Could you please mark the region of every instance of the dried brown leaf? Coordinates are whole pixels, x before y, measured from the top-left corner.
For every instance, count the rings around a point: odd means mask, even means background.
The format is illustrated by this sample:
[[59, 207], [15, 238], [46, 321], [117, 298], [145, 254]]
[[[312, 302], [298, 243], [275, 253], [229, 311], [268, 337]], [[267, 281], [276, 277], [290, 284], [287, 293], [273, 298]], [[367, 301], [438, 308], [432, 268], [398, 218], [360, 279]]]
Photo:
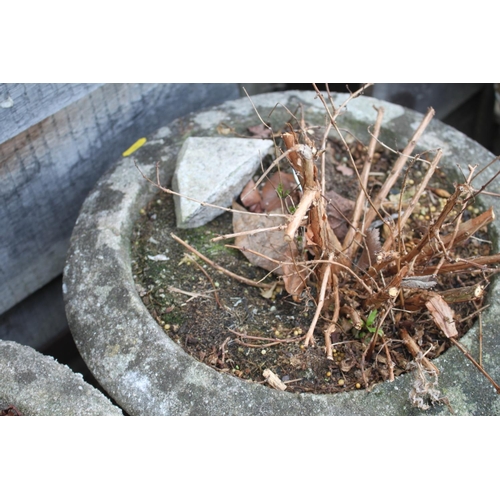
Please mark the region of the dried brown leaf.
[[356, 364], [356, 363], [355, 359], [351, 358], [352, 359], [345, 359], [341, 361], [340, 365], [340, 369], [344, 372], [349, 372]]
[[293, 263], [298, 253], [294, 245], [287, 249], [288, 263], [283, 264], [282, 268], [283, 272], [283, 281], [285, 286], [285, 290], [297, 301], [305, 287], [307, 275], [306, 268], [300, 267]]
[[440, 188], [427, 188], [430, 190], [439, 197], [444, 198], [446, 199], [451, 197], [451, 195], [447, 190]]
[[268, 138], [272, 137], [272, 131], [267, 125], [266, 127], [263, 123], [257, 125], [249, 127], [247, 129], [251, 135], [255, 138], [267, 139]]
[[241, 201], [244, 207], [248, 208], [252, 212], [262, 212], [261, 206], [262, 202], [262, 198], [256, 186], [255, 182], [251, 179], [244, 187], [240, 196]]
[[367, 232], [366, 239], [365, 241], [366, 245], [360, 258], [358, 265], [361, 269], [367, 269], [371, 265], [377, 262], [377, 253], [381, 250], [380, 233], [378, 228], [373, 228]]
[[431, 314], [436, 325], [442, 330], [446, 337], [450, 338], [458, 335], [454, 320], [454, 312], [442, 297], [436, 293], [433, 293], [430, 299], [426, 303], [427, 308]]
[[343, 174], [345, 176], [349, 177], [353, 176], [354, 172], [354, 170], [350, 167], [344, 164], [341, 164], [336, 167], [336, 170]]
[[[282, 270], [277, 263], [272, 261], [282, 261], [287, 259], [288, 243], [284, 242], [284, 231], [266, 231], [250, 235], [240, 235], [235, 238], [235, 245], [243, 248], [242, 252], [251, 263], [268, 271], [273, 271], [277, 274], [282, 274]], [[237, 212], [233, 212], [233, 229], [235, 233], [257, 229], [267, 228], [276, 226], [276, 219], [263, 216], [261, 217]], [[241, 211], [246, 210], [236, 202], [233, 202], [233, 208]], [[245, 250], [251, 250], [261, 255], [259, 255]]]
[[294, 199], [294, 203], [298, 203], [298, 194], [296, 191], [297, 184], [293, 175], [289, 173], [276, 172], [267, 180], [262, 189], [262, 206], [265, 212], [270, 212], [281, 208], [284, 203], [284, 199], [280, 198], [278, 191], [282, 194], [290, 194]]
[[328, 201], [326, 210], [328, 218], [328, 220], [333, 231], [339, 240], [343, 239], [347, 233], [349, 227], [345, 219], [351, 220], [355, 204], [353, 201], [345, 198], [332, 190], [325, 192], [325, 196]]

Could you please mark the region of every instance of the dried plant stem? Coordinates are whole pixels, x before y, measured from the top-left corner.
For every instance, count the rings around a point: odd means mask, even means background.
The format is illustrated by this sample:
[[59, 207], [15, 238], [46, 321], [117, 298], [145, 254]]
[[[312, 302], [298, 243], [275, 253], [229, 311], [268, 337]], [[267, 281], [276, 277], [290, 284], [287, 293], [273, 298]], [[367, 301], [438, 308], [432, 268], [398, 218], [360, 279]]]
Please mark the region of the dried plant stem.
[[439, 293], [445, 300], [448, 303], [470, 302], [482, 298], [484, 294], [484, 287], [479, 284], [474, 284], [476, 285], [462, 287], [458, 288], [454, 288], [447, 290], [439, 292]]
[[[195, 298], [210, 298], [207, 294], [195, 292], [191, 292], [183, 290], [173, 286], [169, 286], [168, 289], [171, 292], [175, 293], [179, 293], [191, 297], [188, 301], [188, 302]], [[214, 291], [213, 289], [212, 292]]]
[[232, 213], [240, 213], [245, 215], [260, 216], [270, 217], [289, 218], [288, 214], [270, 213], [257, 213], [240, 210], [237, 210], [201, 201], [191, 197], [176, 192], [170, 189], [166, 188], [162, 186], [159, 180], [159, 161], [156, 165], [157, 176], [157, 180], [156, 182], [146, 176], [140, 169], [136, 162], [135, 165], [137, 169], [145, 180], [162, 191], [168, 194], [186, 199], [194, 202], [204, 207], [209, 207], [214, 208]]
[[463, 318], [456, 322], [459, 323], [460, 323], [468, 321], [476, 316], [481, 314], [484, 311], [490, 307], [490, 304], [487, 305], [482, 307], [476, 311], [469, 315], [464, 318]]
[[[478, 231], [492, 222], [495, 218], [492, 206], [490, 208], [478, 216], [460, 224], [456, 233], [445, 235], [447, 236], [442, 237], [442, 242], [445, 247], [449, 248], [450, 241], [453, 240], [456, 245], [471, 237]], [[435, 250], [429, 245], [424, 247], [419, 255], [418, 260], [426, 259], [429, 256], [435, 254]]]
[[422, 363], [427, 369], [432, 371], [436, 374], [439, 374], [439, 371], [435, 365], [424, 356], [420, 349], [418, 345], [409, 334], [405, 328], [400, 328], [399, 331], [401, 337], [405, 345], [415, 359], [418, 360], [420, 357]]
[[492, 161], [482, 168], [472, 176], [471, 180], [473, 180], [481, 174], [495, 162], [500, 160], [500, 156], [495, 157]]
[[305, 335], [299, 337], [295, 337], [283, 339], [272, 339], [254, 336], [250, 336], [246, 334], [238, 332], [228, 327], [228, 331], [242, 338], [252, 340], [267, 341], [271, 341], [264, 344], [250, 344], [246, 343], [241, 340], [236, 339], [236, 342], [242, 345], [249, 347], [255, 347], [260, 348], [269, 347], [285, 343], [297, 343], [304, 339]]
[[[420, 184], [415, 194], [403, 214], [399, 216], [398, 224], [399, 228], [403, 228], [413, 211], [434, 173], [442, 156], [442, 151], [440, 148], [428, 169], [424, 178]], [[389, 250], [391, 244], [399, 233], [400, 238], [402, 236], [396, 227], [393, 231], [391, 237], [387, 239], [382, 247], [383, 252]]]
[[220, 299], [215, 283], [208, 273], [207, 272], [194, 258], [195, 257], [191, 257], [191, 261], [194, 265], [198, 267], [198, 268], [207, 278], [212, 286], [214, 294], [215, 299], [219, 308], [224, 310], [224, 307]]
[[[357, 168], [353, 157], [349, 147], [342, 134], [340, 130], [336, 124], [333, 125], [340, 138], [345, 148], [350, 160], [352, 166], [355, 172], [357, 172]], [[365, 190], [365, 197], [375, 214], [379, 216], [380, 219], [383, 220], [383, 216], [379, 212], [379, 207], [375, 206], [372, 199]], [[361, 241], [365, 236], [361, 231], [356, 233], [353, 241], [359, 245]], [[365, 227], [369, 227], [365, 223], [365, 219], [363, 219], [363, 223]], [[363, 185], [359, 185], [361, 189], [364, 189]]]
[[[470, 302], [481, 299], [484, 295], [484, 287], [478, 283], [474, 285], [457, 288], [452, 288], [448, 290], [440, 291], [439, 294], [448, 304], [453, 304], [457, 303]], [[424, 290], [419, 290], [419, 292], [405, 299], [405, 307], [411, 311], [420, 309], [424, 307], [426, 303], [432, 295], [432, 293]]]
[[[481, 257], [465, 260], [466, 259], [457, 258], [455, 263], [443, 264], [439, 270], [439, 273], [457, 272], [472, 268], [487, 270], [486, 266], [500, 263], [500, 254], [497, 254], [488, 256]], [[437, 270], [437, 266], [426, 267], [423, 271], [416, 270], [414, 275], [419, 275], [419, 273], [430, 274], [430, 273], [434, 274]], [[493, 272], [498, 270], [492, 269]]]
[[[500, 174], [500, 170], [498, 170], [495, 175], [492, 176], [479, 190], [475, 191], [474, 196], [475, 196], [483, 192], [487, 186], [491, 184]], [[492, 162], [479, 172], [472, 178], [474, 178], [486, 168], [490, 165], [492, 164], [496, 161], [500, 159], [500, 156], [497, 156]]]
[[[358, 282], [370, 295], [374, 293], [372, 289], [364, 282], [362, 280], [353, 270], [346, 266], [338, 262], [335, 262], [335, 266], [340, 268], [344, 270], [353, 276]], [[314, 261], [309, 261], [308, 264], [313, 264], [315, 265], [328, 262], [330, 261], [320, 260], [312, 260]], [[378, 284], [374, 281], [374, 285], [378, 288]]]
[[360, 330], [362, 329], [363, 322], [358, 312], [352, 307], [348, 305], [343, 305], [340, 310], [341, 313], [350, 318], [355, 329]]
[[352, 256], [355, 247], [351, 245], [355, 235], [362, 215], [367, 195], [367, 183], [377, 143], [377, 139], [379, 135], [384, 113], [384, 108], [378, 108], [377, 116], [372, 137], [370, 141], [367, 153], [367, 158], [363, 167], [362, 174], [360, 175], [354, 162], [355, 171], [360, 185], [360, 190], [356, 200], [352, 218], [352, 224], [347, 233], [344, 239], [342, 247], [348, 256]]
[[489, 191], [482, 191], [481, 195], [486, 195], [494, 197], [500, 197], [500, 193], [496, 193]]
[[256, 229], [229, 234], [219, 236], [211, 239], [210, 241], [213, 242], [221, 241], [222, 240], [234, 238], [238, 236], [257, 234], [257, 233], [277, 231], [283, 230], [288, 226], [284, 225], [280, 225], [278, 226], [268, 227]]
[[500, 394], [500, 387], [491, 377], [484, 369], [470, 354], [463, 345], [453, 338], [450, 338], [454, 345], [456, 345], [462, 352], [474, 365], [491, 383], [494, 387], [497, 393]]
[[314, 330], [323, 308], [325, 300], [325, 295], [331, 272], [331, 265], [334, 259], [333, 255], [330, 255], [328, 261], [324, 266], [324, 270], [321, 288], [319, 293], [318, 300], [316, 311], [305, 338], [304, 345], [306, 348], [311, 341], [313, 337]]
[[332, 291], [334, 302], [334, 309], [330, 323], [326, 329], [324, 333], [325, 339], [325, 344], [327, 359], [333, 360], [333, 356], [331, 338], [331, 334], [335, 331], [340, 312], [340, 299], [339, 295], [338, 278], [334, 272], [331, 276], [333, 284], [333, 291]]
[[[255, 183], [255, 186], [248, 193], [248, 194], [259, 186], [268, 175], [273, 168], [278, 165], [280, 161], [287, 157], [304, 149], [304, 147], [301, 143], [297, 145], [286, 151], [276, 158]], [[272, 215], [270, 214], [264, 214], [267, 215]]]
[[459, 185], [455, 190], [454, 194], [448, 199], [445, 206], [442, 210], [434, 224], [432, 224], [428, 231], [421, 239], [414, 249], [401, 258], [400, 262], [403, 263], [409, 262], [416, 258], [417, 260], [423, 248], [428, 244], [431, 239], [437, 235], [446, 219], [446, 218], [458, 202], [459, 199], [463, 193], [466, 186], [469, 190], [468, 186], [463, 185]]
[[242, 88], [250, 102], [254, 110], [262, 124], [267, 128], [272, 131], [272, 129], [262, 118], [254, 104], [247, 91], [244, 86]]
[[[376, 212], [382, 204], [399, 176], [402, 169], [406, 163], [409, 156], [413, 151], [417, 142], [432, 119], [435, 113], [434, 108], [430, 108], [407, 145], [394, 164], [393, 168], [377, 195], [373, 201], [373, 206], [368, 209], [364, 222], [365, 227], [369, 227], [375, 218]], [[355, 239], [360, 241], [360, 236]]]
[[330, 328], [333, 326], [331, 325], [326, 329], [324, 330], [324, 334], [325, 348], [326, 356], [328, 360], [332, 360], [333, 362], [333, 353], [331, 339], [330, 332]]
[[482, 315], [480, 311], [479, 313], [478, 323], [479, 325], [479, 365], [482, 366], [483, 364], [483, 340], [482, 319]]
[[292, 133], [288, 132], [282, 134], [282, 138], [288, 151], [290, 151], [289, 158], [293, 168], [298, 174], [303, 175], [302, 168], [302, 163], [298, 154], [294, 149], [298, 144], [297, 138], [295, 134], [292, 129]]
[[249, 248], [242, 246], [226, 244], [225, 247], [230, 248], [232, 248], [240, 251], [241, 252], [248, 252], [252, 254], [267, 260], [277, 265], [277, 267], [285, 265], [289, 263], [290, 262], [285, 261], [281, 261], [274, 259], [273, 258]]
[[334, 107], [332, 101], [330, 97], [330, 102], [332, 106], [334, 114], [332, 115], [324, 98], [322, 94], [318, 88], [316, 84], [312, 83], [313, 86], [318, 96], [322, 102], [329, 116], [331, 124], [333, 124], [342, 111], [342, 109], [346, 107], [349, 102], [360, 95], [369, 87], [373, 85], [372, 83], [365, 84], [359, 89], [353, 93], [351, 92], [349, 97], [336, 109]]
[[215, 269], [240, 282], [255, 287], [267, 289], [273, 286], [269, 284], [259, 283], [248, 279], [231, 272], [220, 266], [209, 259], [198, 251], [193, 247], [173, 233], [169, 233], [171, 237], [201, 259], [207, 263]]
[[289, 224], [286, 230], [284, 235], [285, 241], [293, 241], [296, 232], [300, 225], [303, 224], [305, 217], [311, 206], [314, 201], [317, 200], [320, 193], [317, 189], [309, 189], [311, 188], [305, 190], [303, 195], [295, 212], [292, 219]]
[[325, 130], [321, 146], [323, 153], [321, 157], [321, 192], [324, 197], [326, 190], [326, 156], [323, 151], [326, 151], [326, 144], [332, 125], [330, 121]]
[[393, 368], [393, 364], [388, 345], [387, 341], [385, 342], [384, 343], [384, 349], [386, 356], [387, 360], [387, 364], [389, 372], [389, 381], [392, 382], [395, 380], [394, 372]]
[[379, 331], [384, 323], [386, 318], [392, 310], [393, 306], [393, 303], [390, 303], [387, 308], [382, 317], [378, 320], [370, 342], [370, 343], [366, 349], [363, 354], [363, 360], [367, 359], [371, 359], [377, 342], [378, 338], [380, 338]]

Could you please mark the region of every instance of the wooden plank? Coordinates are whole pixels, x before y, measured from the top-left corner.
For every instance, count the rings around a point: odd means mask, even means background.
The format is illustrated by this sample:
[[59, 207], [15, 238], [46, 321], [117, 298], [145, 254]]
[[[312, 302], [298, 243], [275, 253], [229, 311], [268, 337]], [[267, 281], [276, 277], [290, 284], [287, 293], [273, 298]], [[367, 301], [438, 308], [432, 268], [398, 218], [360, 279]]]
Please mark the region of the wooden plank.
[[180, 116], [239, 96], [237, 84], [106, 84], [0, 146], [0, 314], [7, 310], [62, 273], [69, 238], [80, 207], [86, 195], [105, 170], [138, 138], [146, 136]]
[[5, 142], [39, 122], [63, 109], [103, 85], [102, 83], [56, 83], [31, 84], [17, 83], [0, 83], [0, 143]]

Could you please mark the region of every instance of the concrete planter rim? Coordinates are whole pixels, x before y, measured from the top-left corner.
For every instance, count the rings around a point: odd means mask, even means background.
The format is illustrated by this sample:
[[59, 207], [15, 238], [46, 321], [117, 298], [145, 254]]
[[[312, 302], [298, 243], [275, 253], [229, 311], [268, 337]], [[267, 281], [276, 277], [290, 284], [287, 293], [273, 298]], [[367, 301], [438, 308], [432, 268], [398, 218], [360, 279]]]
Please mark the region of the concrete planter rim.
[[12, 404], [25, 416], [123, 416], [122, 411], [111, 402], [106, 396], [83, 380], [82, 375], [74, 372], [68, 367], [59, 363], [51, 357], [43, 355], [32, 348], [13, 341], [0, 341], [0, 410]]
[[[412, 407], [408, 396], [412, 380], [411, 373], [398, 377], [394, 383], [381, 383], [369, 393], [363, 390], [333, 395], [289, 394], [217, 372], [192, 358], [168, 337], [148, 312], [135, 289], [130, 262], [130, 234], [139, 210], [154, 196], [155, 190], [143, 180], [134, 165], [134, 160], [145, 173], [152, 176], [156, 161], [160, 160], [164, 184], [171, 179], [177, 152], [187, 136], [215, 136], [218, 123], [234, 124], [257, 123], [251, 103], [245, 98], [183, 117], [159, 129], [132, 158], [123, 158], [102, 177], [84, 204], [74, 229], [65, 268], [63, 289], [70, 328], [83, 358], [98, 381], [127, 413], [138, 415], [449, 415], [446, 405], [436, 406], [425, 412]], [[439, 387], [457, 415], [500, 415], [500, 402], [493, 387], [455, 347], [439, 357], [436, 363], [441, 372]], [[372, 106], [384, 106], [383, 139], [399, 138], [395, 147], [403, 147], [423, 116], [400, 106], [362, 96], [350, 103], [345, 118], [347, 128], [355, 127], [357, 136], [367, 136], [366, 128], [374, 122], [376, 113]], [[484, 166], [495, 157], [473, 140], [434, 119], [419, 143], [419, 150], [442, 148], [444, 152], [442, 165], [451, 169], [458, 163], [466, 169], [468, 163]], [[483, 317], [483, 359], [485, 368], [495, 380], [500, 380], [500, 345], [495, 336], [495, 328], [500, 312], [496, 305], [500, 291], [498, 282], [494, 281], [489, 290], [490, 307]], [[324, 113], [313, 92], [290, 91], [256, 96], [252, 99], [263, 115], [279, 101], [287, 107], [303, 102], [307, 119], [320, 120]], [[474, 355], [479, 331], [475, 325], [464, 338], [463, 343]], [[499, 168], [494, 165], [479, 178], [478, 185]], [[500, 203], [495, 199], [485, 201], [499, 213]], [[335, 94], [336, 104], [345, 101], [346, 94]], [[492, 235], [496, 238], [499, 228], [498, 220], [493, 223]]]

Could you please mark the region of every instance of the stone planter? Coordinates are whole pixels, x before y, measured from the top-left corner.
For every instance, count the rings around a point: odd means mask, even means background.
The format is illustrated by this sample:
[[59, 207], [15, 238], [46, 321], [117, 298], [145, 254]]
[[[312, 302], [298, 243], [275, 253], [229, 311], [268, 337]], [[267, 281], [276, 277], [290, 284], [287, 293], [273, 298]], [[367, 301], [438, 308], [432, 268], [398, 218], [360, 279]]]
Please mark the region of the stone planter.
[[[189, 356], [167, 336], [147, 311], [136, 291], [131, 272], [129, 235], [139, 211], [154, 195], [155, 190], [141, 178], [131, 158], [125, 158], [109, 170], [86, 200], [74, 230], [65, 270], [64, 293], [70, 327], [83, 358], [98, 381], [127, 413], [137, 415], [385, 415], [450, 414], [446, 406], [437, 406], [425, 412], [411, 407], [408, 396], [412, 380], [411, 373], [398, 377], [395, 382], [380, 384], [370, 392], [360, 391], [331, 395], [289, 394], [219, 373]], [[161, 161], [162, 184], [166, 185], [172, 177], [178, 152], [187, 137], [218, 136], [217, 126], [222, 122], [243, 134], [247, 126], [259, 124], [252, 106], [248, 99], [240, 99], [209, 110], [188, 116], [160, 129], [135, 155], [138, 166], [150, 177], [154, 175], [154, 162]], [[435, 362], [440, 371], [439, 387], [458, 415], [500, 415], [500, 399], [491, 385], [456, 348], [451, 348]], [[402, 148], [422, 119], [421, 114], [364, 96], [351, 102], [339, 123], [367, 142], [367, 126], [373, 124], [376, 114], [372, 106], [384, 106], [385, 112], [381, 141]], [[493, 155], [459, 132], [437, 121], [433, 121], [419, 143], [419, 150], [443, 148], [444, 154], [441, 164], [450, 169], [450, 175], [457, 176], [456, 163], [467, 169], [468, 163], [483, 166], [493, 160]], [[490, 307], [483, 316], [483, 365], [494, 379], [500, 380], [500, 342], [496, 330], [500, 321], [499, 284], [495, 281], [489, 290]], [[259, 95], [253, 100], [264, 120], [278, 101], [293, 111], [303, 102], [308, 121], [324, 124], [324, 112], [313, 92], [292, 92]], [[462, 341], [472, 354], [477, 355], [477, 328], [472, 328]], [[478, 187], [500, 167], [495, 164], [477, 180]], [[270, 119], [283, 124], [284, 110], [278, 107]], [[484, 201], [500, 212], [500, 204], [496, 197]], [[497, 250], [496, 235], [499, 227], [498, 219], [491, 230]], [[335, 95], [336, 103], [344, 102], [346, 95]], [[497, 183], [490, 190], [499, 189]]]
[[76, 374], [66, 366], [59, 363], [49, 356], [45, 356], [31, 348], [11, 341], [0, 341], [0, 411], [11, 405], [15, 406], [23, 416], [87, 416], [96, 415], [123, 416], [121, 409], [112, 404], [102, 393], [84, 381], [81, 374]]

